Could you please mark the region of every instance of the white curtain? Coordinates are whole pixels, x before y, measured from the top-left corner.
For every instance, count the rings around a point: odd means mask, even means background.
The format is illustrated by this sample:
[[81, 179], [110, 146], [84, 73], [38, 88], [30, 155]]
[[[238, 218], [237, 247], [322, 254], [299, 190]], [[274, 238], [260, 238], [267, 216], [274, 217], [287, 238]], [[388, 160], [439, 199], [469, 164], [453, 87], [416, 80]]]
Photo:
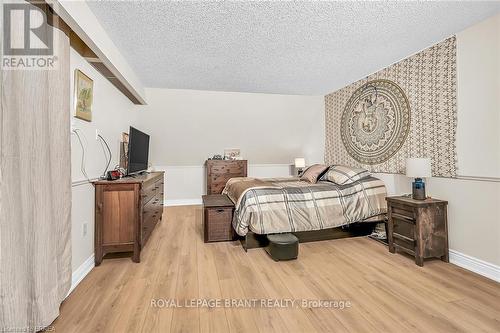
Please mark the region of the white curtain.
[[[71, 284], [71, 205], [69, 92], [69, 41], [67, 36], [59, 30], [47, 25], [47, 29], [53, 29], [54, 49], [57, 59], [55, 70], [1, 70], [0, 143], [1, 152], [0, 171], [0, 331], [35, 331], [47, 326], [58, 316], [60, 304], [66, 296]], [[15, 36], [20, 35], [23, 27], [17, 24]]]

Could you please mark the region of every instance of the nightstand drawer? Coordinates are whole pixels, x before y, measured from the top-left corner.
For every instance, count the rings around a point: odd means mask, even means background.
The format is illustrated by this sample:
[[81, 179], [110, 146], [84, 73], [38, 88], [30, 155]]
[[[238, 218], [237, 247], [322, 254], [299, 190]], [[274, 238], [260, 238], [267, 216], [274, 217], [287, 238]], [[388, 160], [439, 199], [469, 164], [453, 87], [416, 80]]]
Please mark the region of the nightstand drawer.
[[408, 223], [408, 220], [398, 218], [393, 213], [392, 217], [393, 221], [393, 232], [404, 236], [409, 238], [414, 239], [415, 231], [415, 225], [411, 223]]
[[415, 250], [416, 243], [414, 239], [412, 237], [408, 237], [395, 232], [393, 234], [393, 239], [395, 244], [405, 249], [406, 249], [410, 250], [414, 252]]
[[395, 206], [391, 206], [392, 212], [396, 217], [397, 215], [400, 219], [407, 220], [411, 220], [415, 221], [415, 215], [413, 210], [409, 209], [407, 209]]

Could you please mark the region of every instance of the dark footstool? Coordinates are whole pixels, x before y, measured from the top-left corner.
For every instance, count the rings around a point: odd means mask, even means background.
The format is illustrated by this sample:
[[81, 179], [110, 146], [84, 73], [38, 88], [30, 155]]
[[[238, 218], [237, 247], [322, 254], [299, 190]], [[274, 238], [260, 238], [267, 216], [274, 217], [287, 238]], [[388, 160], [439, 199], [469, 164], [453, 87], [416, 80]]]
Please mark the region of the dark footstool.
[[294, 235], [290, 233], [283, 233], [281, 234], [271, 234], [267, 236], [269, 243], [265, 250], [270, 255], [272, 259], [276, 261], [296, 259], [298, 256], [298, 249], [299, 243], [298, 238]]

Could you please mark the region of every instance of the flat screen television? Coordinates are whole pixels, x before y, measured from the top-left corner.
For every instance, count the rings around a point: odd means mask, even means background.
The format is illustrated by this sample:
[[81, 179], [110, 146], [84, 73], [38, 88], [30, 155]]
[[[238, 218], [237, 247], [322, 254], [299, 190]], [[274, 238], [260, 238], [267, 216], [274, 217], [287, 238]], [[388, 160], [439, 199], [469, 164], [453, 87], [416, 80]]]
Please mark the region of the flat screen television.
[[129, 175], [141, 172], [147, 170], [148, 166], [148, 162], [149, 146], [150, 136], [140, 131], [133, 127], [130, 127], [129, 134], [128, 155], [128, 159], [127, 174]]

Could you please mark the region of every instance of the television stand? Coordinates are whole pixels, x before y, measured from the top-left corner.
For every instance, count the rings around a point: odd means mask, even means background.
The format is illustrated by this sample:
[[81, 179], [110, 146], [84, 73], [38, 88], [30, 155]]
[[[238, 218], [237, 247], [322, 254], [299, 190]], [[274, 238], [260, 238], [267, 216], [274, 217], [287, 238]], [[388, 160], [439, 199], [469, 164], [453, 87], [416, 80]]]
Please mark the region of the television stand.
[[132, 260], [140, 263], [140, 253], [146, 244], [157, 223], [162, 219], [164, 196], [164, 172], [153, 172], [145, 175], [123, 178], [113, 181], [101, 180], [94, 182], [95, 188], [95, 265], [100, 265], [105, 254], [117, 252], [133, 252]]

